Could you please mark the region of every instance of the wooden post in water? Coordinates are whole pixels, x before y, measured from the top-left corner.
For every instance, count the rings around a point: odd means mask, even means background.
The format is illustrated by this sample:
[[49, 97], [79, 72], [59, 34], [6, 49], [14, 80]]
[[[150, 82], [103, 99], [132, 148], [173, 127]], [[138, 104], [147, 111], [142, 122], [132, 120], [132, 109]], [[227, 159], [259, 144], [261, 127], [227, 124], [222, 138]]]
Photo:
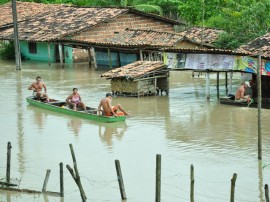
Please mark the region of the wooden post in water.
[[58, 46], [59, 50], [59, 54], [61, 67], [63, 68], [63, 54], [62, 45], [60, 42]]
[[94, 68], [97, 69], [97, 67], [96, 56], [94, 47], [91, 47], [91, 54], [93, 58]]
[[155, 202], [160, 202], [161, 200], [161, 154], [157, 154], [156, 157], [156, 193]]
[[229, 93], [232, 93], [232, 81], [233, 73], [234, 72], [230, 71], [229, 85]]
[[140, 56], [140, 60], [143, 61], [143, 56], [142, 49], [140, 49], [139, 52]]
[[64, 197], [64, 184], [63, 169], [63, 163], [62, 162], [59, 164], [60, 168], [60, 197]]
[[207, 71], [206, 76], [206, 99], [209, 100], [210, 98], [210, 75], [209, 71]]
[[91, 69], [91, 52], [89, 48], [87, 48], [88, 56], [88, 60], [89, 66]]
[[[79, 172], [77, 167], [77, 163], [76, 160], [75, 155], [72, 144], [68, 145], [70, 146], [71, 153], [73, 161], [74, 171], [73, 170], [69, 165], [66, 166], [70, 173], [77, 185], [80, 191], [81, 197], [83, 202], [85, 202], [87, 198], [86, 197], [85, 193], [80, 180]], [[75, 170], [75, 174], [74, 172]]]
[[50, 47], [50, 43], [48, 43], [48, 57], [49, 67], [51, 64], [51, 54]]
[[237, 177], [237, 175], [238, 174], [234, 173], [232, 178], [231, 181], [231, 191], [230, 202], [234, 202], [235, 189], [235, 185]]
[[121, 168], [119, 160], [115, 160], [115, 163], [117, 175], [119, 186], [121, 196], [122, 200], [127, 199], [125, 191], [124, 183], [122, 175]]
[[112, 69], [112, 61], [111, 52], [109, 48], [108, 49], [108, 53], [109, 63], [110, 69]]
[[225, 72], [225, 83], [226, 95], [228, 94], [228, 72]]
[[10, 175], [11, 161], [11, 149], [12, 147], [10, 142], [8, 142], [7, 145], [7, 160], [6, 175], [6, 182], [9, 183], [10, 183]]
[[258, 60], [257, 77], [257, 82], [258, 100], [257, 106], [258, 110], [258, 159], [262, 160], [262, 145], [261, 128], [261, 106], [262, 100], [261, 83], [261, 56], [259, 53]]
[[14, 38], [15, 55], [16, 63], [16, 70], [21, 70], [21, 59], [20, 48], [19, 35], [17, 19], [17, 15], [16, 0], [12, 0], [12, 10], [13, 20]]
[[266, 202], [269, 202], [269, 191], [268, 186], [266, 183], [264, 188], [265, 190], [265, 198]]
[[50, 174], [51, 170], [47, 169], [45, 179], [43, 185], [42, 191], [43, 193], [46, 192], [46, 189]]
[[195, 181], [194, 176], [194, 168], [193, 164], [191, 164], [190, 171], [190, 182], [191, 180], [190, 188], [190, 201], [193, 202], [194, 202], [194, 185]]
[[217, 72], [217, 97], [219, 100], [219, 72]]

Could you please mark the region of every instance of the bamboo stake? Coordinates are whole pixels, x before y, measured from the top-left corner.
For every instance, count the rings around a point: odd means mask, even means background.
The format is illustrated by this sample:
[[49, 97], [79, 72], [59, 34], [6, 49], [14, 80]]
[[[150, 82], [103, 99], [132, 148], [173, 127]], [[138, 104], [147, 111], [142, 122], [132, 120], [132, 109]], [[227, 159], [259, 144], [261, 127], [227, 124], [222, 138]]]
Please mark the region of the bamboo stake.
[[[76, 160], [75, 155], [72, 144], [69, 144], [70, 148], [73, 161], [74, 171], [73, 170], [69, 165], [66, 165], [66, 167], [69, 171], [71, 175], [76, 183], [80, 191], [81, 195], [82, 201], [85, 202], [87, 198], [86, 197], [84, 190], [82, 186], [79, 174], [77, 166], [77, 164]], [[75, 170], [75, 174], [74, 172]]]
[[237, 177], [237, 175], [238, 174], [234, 173], [232, 178], [231, 181], [231, 193], [230, 202], [234, 202], [235, 189], [235, 185]]
[[269, 202], [269, 191], [268, 186], [266, 183], [264, 189], [265, 187], [265, 196], [266, 202]]
[[59, 164], [60, 168], [60, 196], [63, 197], [64, 197], [64, 184], [63, 169], [63, 163], [62, 162]]
[[10, 174], [11, 160], [11, 149], [12, 147], [10, 142], [8, 142], [7, 147], [7, 160], [6, 175], [6, 182], [9, 183], [10, 183]]
[[46, 189], [50, 174], [51, 170], [47, 169], [45, 179], [43, 185], [42, 192], [46, 192]]
[[158, 202], [162, 201], [161, 200], [161, 156], [162, 155], [158, 154], [156, 156], [156, 197], [155, 201]]
[[261, 84], [261, 55], [258, 56], [258, 60], [257, 77], [257, 82], [258, 98], [258, 116], [258, 159], [262, 159], [262, 145], [261, 128], [261, 103], [262, 99]]
[[125, 189], [122, 175], [121, 168], [119, 160], [115, 160], [115, 163], [117, 174], [119, 186], [120, 191], [122, 200], [127, 199], [125, 191]]
[[194, 182], [195, 184], [194, 175], [194, 168], [193, 164], [191, 164], [190, 171], [190, 182], [191, 180], [190, 189], [190, 201], [193, 202], [194, 202]]

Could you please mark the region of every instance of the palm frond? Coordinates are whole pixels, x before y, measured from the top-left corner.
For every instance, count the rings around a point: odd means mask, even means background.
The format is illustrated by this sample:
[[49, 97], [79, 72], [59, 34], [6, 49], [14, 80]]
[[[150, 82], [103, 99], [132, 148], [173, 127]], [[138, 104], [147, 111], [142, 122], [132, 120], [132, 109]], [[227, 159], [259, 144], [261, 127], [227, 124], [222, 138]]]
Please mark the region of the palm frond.
[[153, 13], [161, 15], [163, 14], [163, 12], [160, 6], [151, 5], [147, 4], [142, 4], [138, 5], [134, 5], [134, 8], [141, 11], [149, 13]]

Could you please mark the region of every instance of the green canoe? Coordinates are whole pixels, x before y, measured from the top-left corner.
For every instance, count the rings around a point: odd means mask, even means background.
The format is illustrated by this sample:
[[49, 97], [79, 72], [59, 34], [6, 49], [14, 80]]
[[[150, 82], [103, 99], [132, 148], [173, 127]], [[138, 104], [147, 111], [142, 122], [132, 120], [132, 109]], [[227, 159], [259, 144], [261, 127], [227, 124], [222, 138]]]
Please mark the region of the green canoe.
[[27, 97], [26, 99], [29, 104], [42, 108], [54, 111], [83, 118], [93, 120], [100, 122], [114, 122], [125, 121], [126, 117], [127, 116], [116, 116], [118, 117], [112, 116], [101, 116], [97, 115], [97, 110], [98, 109], [94, 108], [87, 107], [87, 112], [86, 112], [83, 110], [74, 111], [73, 109], [69, 109], [66, 105], [66, 102], [50, 99], [50, 102], [48, 103], [36, 100], [32, 95], [31, 97]]

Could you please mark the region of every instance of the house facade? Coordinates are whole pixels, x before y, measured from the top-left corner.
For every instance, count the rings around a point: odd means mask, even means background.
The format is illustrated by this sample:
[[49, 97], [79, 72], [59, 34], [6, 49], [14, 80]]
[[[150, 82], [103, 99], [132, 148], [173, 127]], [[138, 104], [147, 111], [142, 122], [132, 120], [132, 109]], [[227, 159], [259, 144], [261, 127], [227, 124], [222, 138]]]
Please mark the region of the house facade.
[[[64, 5], [39, 4], [30, 2], [17, 2], [18, 17], [19, 37], [21, 48], [21, 53], [24, 58], [31, 60], [57, 62], [59, 58], [65, 62], [77, 62], [89, 60], [89, 57], [93, 57], [93, 53], [84, 48], [80, 49], [61, 42], [61, 39], [72, 39], [82, 41], [90, 41], [103, 43], [104, 39], [112, 36], [116, 33], [129, 28], [148, 28], [156, 30], [174, 31], [174, 26], [182, 23], [156, 15], [146, 13], [132, 9], [126, 8], [113, 8], [85, 7], [79, 7]], [[0, 20], [5, 23], [0, 24], [0, 40], [13, 40], [13, 31], [11, 9], [11, 2], [0, 6]], [[103, 50], [97, 53], [102, 59]], [[25, 12], [27, 7], [31, 8], [32, 12]], [[9, 19], [9, 21], [4, 22], [4, 20]]]

